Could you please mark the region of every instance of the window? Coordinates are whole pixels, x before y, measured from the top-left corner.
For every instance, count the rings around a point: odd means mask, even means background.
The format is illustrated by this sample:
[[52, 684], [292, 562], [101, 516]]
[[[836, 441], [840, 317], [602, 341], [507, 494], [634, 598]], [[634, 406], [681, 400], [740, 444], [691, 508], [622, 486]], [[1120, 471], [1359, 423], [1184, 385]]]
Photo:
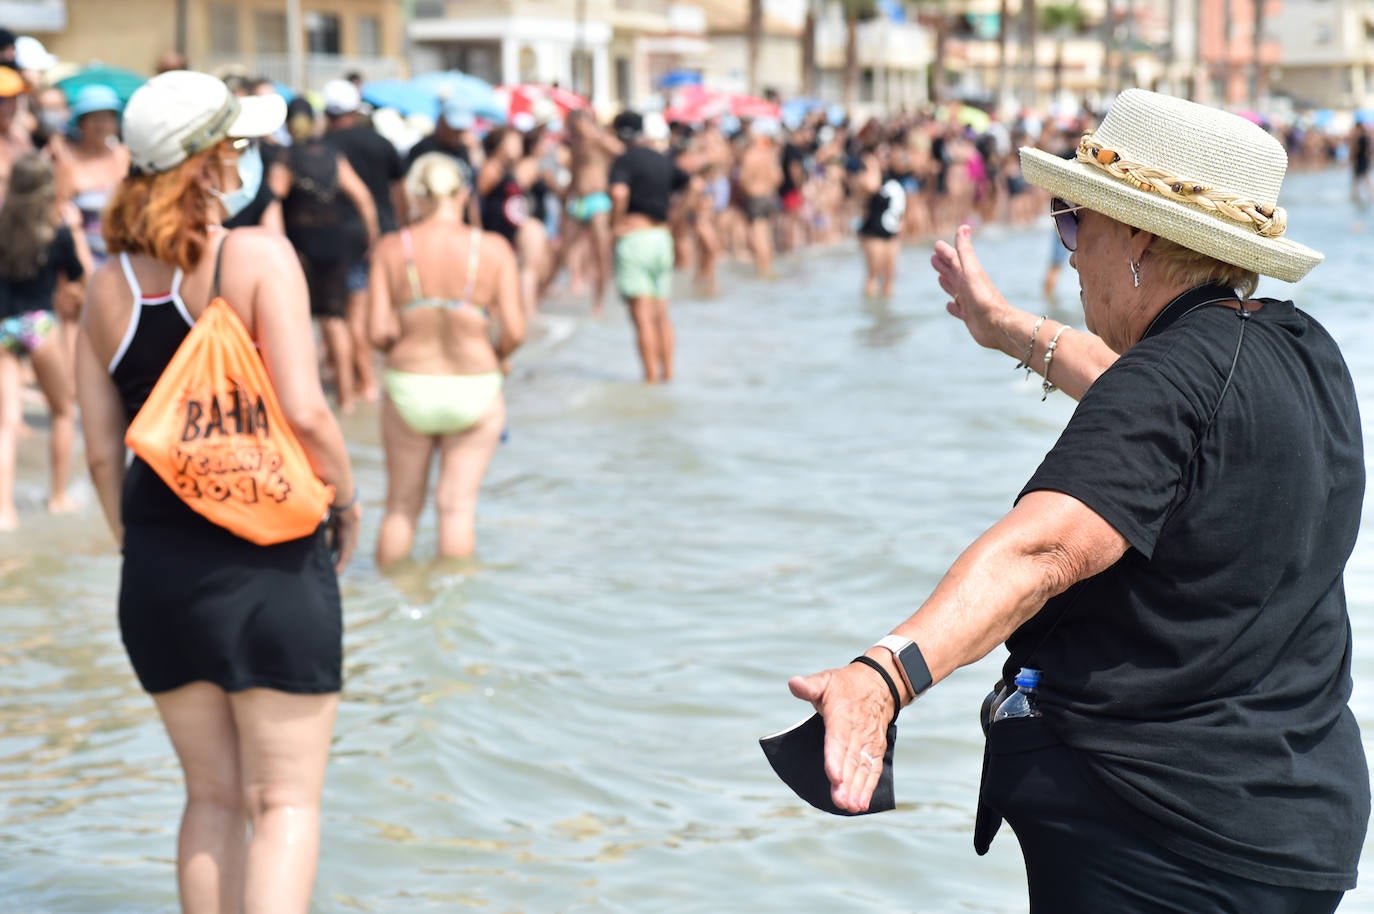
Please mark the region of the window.
[[284, 54], [288, 53], [287, 20], [284, 12], [257, 11], [254, 18], [255, 42], [256, 51], [261, 54]]
[[585, 98], [591, 98], [595, 95], [593, 83], [593, 57], [590, 51], [575, 49], [571, 56], [571, 65], [572, 87], [575, 92]]
[[210, 6], [209, 11], [210, 49], [214, 54], [236, 55], [241, 52], [239, 29], [239, 11], [235, 5], [217, 3]]
[[305, 22], [307, 51], [312, 54], [331, 55], [341, 55], [341, 34], [340, 19], [338, 15], [310, 11], [305, 14]]
[[356, 53], [360, 56], [373, 57], [382, 57], [381, 27], [379, 17], [371, 16], [359, 16], [357, 21]]
[[625, 57], [616, 57], [615, 62], [615, 78], [617, 99], [622, 106], [629, 107], [633, 102], [632, 72], [630, 59]]

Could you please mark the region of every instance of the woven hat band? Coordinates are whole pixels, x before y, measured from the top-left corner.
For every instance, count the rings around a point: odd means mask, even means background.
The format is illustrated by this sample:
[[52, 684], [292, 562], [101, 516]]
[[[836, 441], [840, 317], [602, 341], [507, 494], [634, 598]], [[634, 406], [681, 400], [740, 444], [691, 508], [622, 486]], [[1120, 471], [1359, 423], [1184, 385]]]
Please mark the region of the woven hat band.
[[1282, 207], [1262, 203], [1245, 194], [1207, 185], [1189, 177], [1179, 177], [1159, 168], [1126, 159], [1121, 153], [1096, 141], [1092, 133], [1083, 135], [1076, 151], [1076, 159], [1094, 166], [1144, 193], [1154, 193], [1168, 199], [1187, 204], [1214, 215], [1251, 227], [1262, 237], [1280, 238], [1286, 230], [1286, 213]]

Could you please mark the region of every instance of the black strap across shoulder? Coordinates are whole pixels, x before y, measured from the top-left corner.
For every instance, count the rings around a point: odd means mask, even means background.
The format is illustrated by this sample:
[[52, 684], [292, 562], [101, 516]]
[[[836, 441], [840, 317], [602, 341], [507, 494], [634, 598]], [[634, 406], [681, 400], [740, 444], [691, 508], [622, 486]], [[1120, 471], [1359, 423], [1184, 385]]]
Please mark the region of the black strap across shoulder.
[[224, 250], [232, 233], [231, 229], [225, 229], [223, 238], [217, 250], [210, 294], [210, 302], [219, 296], [221, 268]]

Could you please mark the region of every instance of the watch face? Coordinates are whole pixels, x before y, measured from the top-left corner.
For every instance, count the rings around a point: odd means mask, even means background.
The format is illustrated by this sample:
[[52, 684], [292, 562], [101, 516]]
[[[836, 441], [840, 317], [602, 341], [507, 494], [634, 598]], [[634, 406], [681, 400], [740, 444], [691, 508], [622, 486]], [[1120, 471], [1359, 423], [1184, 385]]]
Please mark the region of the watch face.
[[915, 643], [911, 643], [900, 651], [897, 656], [906, 674], [914, 693], [918, 696], [932, 685], [933, 679], [918, 647]]

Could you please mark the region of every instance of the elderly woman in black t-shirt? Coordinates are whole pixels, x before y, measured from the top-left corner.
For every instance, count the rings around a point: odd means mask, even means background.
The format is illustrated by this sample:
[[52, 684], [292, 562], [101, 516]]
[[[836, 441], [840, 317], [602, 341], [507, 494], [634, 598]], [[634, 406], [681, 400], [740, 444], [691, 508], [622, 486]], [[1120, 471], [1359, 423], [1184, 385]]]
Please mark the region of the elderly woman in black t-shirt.
[[1079, 275], [1088, 334], [1009, 306], [977, 263], [967, 227], [932, 257], [951, 310], [979, 344], [1004, 351], [1080, 402], [1064, 432], [1007, 515], [964, 552], [921, 608], [851, 666], [791, 680], [793, 694], [816, 705], [827, 725], [825, 763], [835, 805], [852, 812], [866, 810], [881, 772], [894, 691], [903, 702], [1006, 642], [1005, 683], [1022, 667], [1039, 670], [1038, 716], [991, 722], [975, 843], [982, 853], [1004, 817], [1023, 846], [1033, 913], [1117, 910], [1331, 912], [1353, 884], [1369, 811], [1368, 776], [1358, 728], [1350, 709], [1350, 631], [1341, 576], [1357, 535], [1364, 482], [1361, 429], [1351, 377], [1331, 336], [1290, 302], [1250, 299], [1260, 273], [1295, 282], [1321, 261], [1321, 254], [1283, 238], [1286, 216], [1276, 202], [1287, 159], [1279, 142], [1241, 118], [1165, 96], [1130, 89], [1068, 162], [1030, 148], [1021, 150], [1025, 179], [1051, 193], [1054, 219]]

